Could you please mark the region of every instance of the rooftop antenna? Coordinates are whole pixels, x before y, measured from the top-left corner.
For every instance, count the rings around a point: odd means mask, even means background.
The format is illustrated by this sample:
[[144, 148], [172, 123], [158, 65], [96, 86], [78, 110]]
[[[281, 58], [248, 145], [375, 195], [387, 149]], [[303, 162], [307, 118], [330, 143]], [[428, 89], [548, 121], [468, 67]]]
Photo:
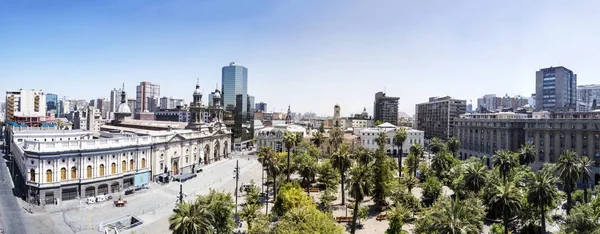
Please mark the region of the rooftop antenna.
[[199, 78], [197, 78], [197, 85], [199, 85]]
[[122, 91], [124, 91], [124, 82], [122, 85]]

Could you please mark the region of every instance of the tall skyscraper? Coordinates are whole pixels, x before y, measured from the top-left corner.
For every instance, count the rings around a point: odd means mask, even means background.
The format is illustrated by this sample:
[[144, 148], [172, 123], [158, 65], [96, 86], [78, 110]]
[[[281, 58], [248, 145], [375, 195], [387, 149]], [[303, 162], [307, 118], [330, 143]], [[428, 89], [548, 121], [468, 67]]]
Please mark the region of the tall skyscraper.
[[247, 98], [247, 111], [250, 113], [254, 113], [255, 111], [255, 97], [251, 95], [248, 95]]
[[261, 102], [257, 103], [256, 102], [255, 107], [256, 111], [267, 112], [267, 103]]
[[378, 120], [383, 122], [387, 122], [394, 125], [398, 125], [398, 105], [399, 97], [389, 97], [383, 92], [377, 92], [375, 95], [374, 107], [374, 111], [373, 113], [374, 117], [374, 121]]
[[136, 87], [136, 106], [135, 113], [144, 112], [148, 111], [149, 112], [155, 111], [155, 109], [159, 106], [160, 90], [160, 86], [156, 84], [153, 84], [149, 82], [141, 82], [139, 86]]
[[229, 65], [222, 68], [222, 90], [223, 104], [226, 109], [231, 110], [235, 110], [236, 104], [236, 95], [242, 95], [241, 103], [242, 105], [241, 112], [240, 114], [245, 116], [247, 112], [247, 96], [248, 86], [247, 88], [248, 80], [248, 70], [245, 66], [236, 65], [233, 61]]
[[577, 75], [565, 67], [560, 66], [556, 67], [544, 68], [536, 72], [536, 110], [539, 111], [575, 111], [577, 103]]
[[58, 116], [58, 103], [58, 97], [56, 94], [48, 93], [46, 95], [46, 111], [50, 111], [54, 110], [55, 115]]
[[466, 100], [453, 99], [448, 96], [444, 97], [433, 97], [429, 98], [429, 102], [417, 104], [415, 109], [416, 113], [416, 119], [417, 129], [420, 130], [425, 131], [425, 138], [428, 139], [435, 137], [442, 139], [447, 139], [454, 136], [454, 120], [458, 118], [462, 114], [466, 114]]

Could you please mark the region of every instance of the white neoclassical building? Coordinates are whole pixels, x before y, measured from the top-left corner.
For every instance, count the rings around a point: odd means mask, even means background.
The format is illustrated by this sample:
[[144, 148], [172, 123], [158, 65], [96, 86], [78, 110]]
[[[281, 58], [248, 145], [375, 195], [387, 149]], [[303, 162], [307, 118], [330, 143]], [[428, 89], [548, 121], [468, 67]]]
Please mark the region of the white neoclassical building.
[[[194, 95], [194, 118], [189, 123], [133, 120], [128, 118], [132, 114], [124, 101], [120, 104], [112, 125], [103, 125], [99, 133], [80, 130], [59, 130], [52, 128], [10, 127], [10, 155], [14, 158], [19, 184], [26, 193], [22, 195], [30, 202], [40, 204], [52, 204], [60, 200], [69, 200], [118, 192], [126, 188], [142, 186], [159, 176], [171, 176], [194, 172], [195, 168], [229, 157], [231, 150], [231, 131], [222, 124], [223, 110], [219, 105], [209, 108], [210, 122], [203, 121], [205, 108], [201, 101], [201, 94], [197, 85]], [[213, 97], [220, 104], [220, 94]]]
[[[361, 145], [365, 148], [375, 151], [378, 147], [376, 140], [378, 137], [380, 132], [384, 132], [387, 137], [387, 141], [385, 146], [387, 154], [392, 155], [397, 155], [398, 150], [394, 144], [393, 140], [397, 130], [400, 128], [387, 122], [372, 128], [366, 128], [359, 131], [359, 136]], [[404, 155], [408, 154], [410, 148], [414, 143], [424, 144], [424, 131], [417, 130], [410, 128], [404, 127], [407, 132], [407, 137], [403, 144], [403, 153]]]
[[256, 135], [256, 144], [258, 149], [269, 146], [279, 152], [283, 152], [286, 151], [285, 144], [283, 144], [283, 140], [285, 132], [292, 132], [300, 135], [304, 138], [307, 134], [307, 130], [303, 127], [298, 125], [290, 124], [279, 124], [272, 127], [266, 127], [258, 131]]

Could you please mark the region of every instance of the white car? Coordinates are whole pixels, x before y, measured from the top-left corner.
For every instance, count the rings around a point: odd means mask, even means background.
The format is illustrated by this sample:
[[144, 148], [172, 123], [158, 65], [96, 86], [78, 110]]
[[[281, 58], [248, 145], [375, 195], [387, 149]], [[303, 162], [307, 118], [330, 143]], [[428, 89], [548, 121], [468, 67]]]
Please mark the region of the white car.
[[96, 197], [89, 197], [87, 198], [86, 199], [86, 203], [88, 204], [92, 204], [96, 203]]

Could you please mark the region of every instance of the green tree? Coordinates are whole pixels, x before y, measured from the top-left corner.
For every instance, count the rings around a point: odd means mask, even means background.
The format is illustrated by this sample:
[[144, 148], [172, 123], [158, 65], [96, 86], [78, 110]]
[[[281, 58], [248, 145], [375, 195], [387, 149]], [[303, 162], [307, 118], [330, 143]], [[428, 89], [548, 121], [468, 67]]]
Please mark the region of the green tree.
[[432, 202], [436, 200], [438, 198], [442, 191], [442, 184], [434, 177], [428, 177], [425, 181], [425, 182], [421, 184], [422, 192], [422, 199], [423, 201]]
[[583, 156], [580, 160], [579, 164], [581, 172], [581, 176], [582, 182], [584, 186], [584, 200], [587, 204], [589, 200], [588, 193], [589, 182], [591, 179], [590, 175], [592, 174], [593, 161], [588, 158], [587, 156]]
[[292, 148], [296, 146], [297, 142], [297, 137], [296, 133], [288, 131], [284, 133], [283, 142], [286, 148], [287, 152], [287, 182], [290, 182], [290, 176], [291, 172], [290, 163], [290, 153]]
[[310, 186], [311, 178], [314, 178], [316, 176], [318, 168], [318, 164], [316, 159], [311, 156], [307, 153], [298, 153], [294, 159], [294, 163], [296, 170], [299, 174], [302, 179], [302, 184], [307, 187], [307, 192]]
[[[412, 165], [413, 167], [413, 176], [416, 177], [418, 176], [416, 174], [417, 170], [419, 161], [419, 157], [422, 157], [424, 150], [423, 145], [422, 145], [418, 143], [414, 143], [409, 150], [413, 155], [414, 157], [413, 161], [414, 165]], [[407, 160], [408, 162], [408, 157]]]
[[259, 197], [260, 195], [258, 187], [256, 186], [254, 181], [252, 180], [251, 180], [249, 188], [246, 191], [246, 203], [251, 204], [259, 204]]
[[252, 226], [248, 228], [248, 233], [251, 234], [270, 234], [269, 221], [266, 215], [262, 214], [258, 214], [258, 215], [252, 222]]
[[337, 151], [340, 146], [343, 142], [343, 132], [338, 128], [333, 128], [329, 133], [329, 143], [332, 148], [333, 146], [333, 152]]
[[493, 161], [493, 166], [499, 170], [499, 172], [505, 182], [507, 179], [507, 175], [511, 173], [513, 169], [517, 164], [517, 160], [514, 153], [508, 150], [498, 150], [494, 156], [492, 157]]
[[297, 183], [286, 183], [281, 187], [273, 208], [273, 212], [279, 216], [283, 215], [290, 210], [297, 207], [314, 206], [314, 202], [311, 197], [309, 197]]
[[350, 194], [355, 200], [352, 225], [351, 228], [351, 234], [354, 234], [356, 229], [356, 222], [358, 214], [358, 210], [360, 202], [364, 199], [364, 197], [370, 194], [372, 190], [373, 186], [371, 179], [369, 170], [365, 167], [358, 165], [352, 169], [351, 174], [351, 179], [349, 183], [350, 185]]
[[337, 190], [337, 187], [340, 182], [340, 175], [338, 171], [333, 167], [330, 159], [327, 159], [322, 161], [319, 165], [318, 172], [318, 176], [319, 174], [317, 181], [320, 183], [324, 184], [327, 189]]
[[323, 211], [328, 212], [330, 213], [333, 202], [338, 198], [335, 196], [335, 192], [333, 189], [329, 188], [327, 188], [321, 194], [319, 198]]
[[317, 160], [322, 157], [322, 152], [319, 147], [308, 141], [301, 141], [296, 147], [296, 152], [299, 153], [306, 153], [308, 154], [316, 160]]
[[350, 153], [349, 146], [346, 144], [341, 144], [340, 146], [334, 153], [331, 157], [331, 161], [333, 165], [338, 171], [340, 173], [341, 183], [342, 206], [343, 205], [345, 204], [345, 192], [344, 185], [346, 180], [345, 179], [346, 170], [348, 170], [352, 162], [351, 159], [352, 157]]
[[575, 152], [567, 150], [562, 153], [559, 158], [557, 165], [556, 171], [559, 177], [562, 182], [567, 194], [567, 214], [570, 214], [571, 207], [572, 203], [572, 199], [571, 194], [576, 182], [580, 176], [581, 170], [577, 154]]
[[460, 141], [455, 137], [451, 137], [447, 142], [447, 147], [450, 152], [451, 152], [454, 157], [456, 157], [457, 152], [460, 150]]
[[561, 225], [561, 230], [566, 233], [589, 234], [595, 233], [600, 233], [600, 224], [597, 216], [595, 216], [594, 211], [590, 205], [586, 204], [580, 204], [582, 205], [575, 206], [571, 214], [567, 216], [565, 221], [563, 225]]
[[483, 220], [485, 214], [482, 203], [479, 199], [471, 198], [463, 201], [458, 199], [442, 198], [435, 203], [434, 206], [427, 211], [422, 219], [418, 220], [415, 226], [415, 233], [455, 233], [476, 234], [482, 232]]
[[247, 203], [242, 209], [239, 215], [242, 220], [246, 221], [248, 226], [249, 231], [252, 227], [252, 222], [256, 219], [257, 219], [259, 215], [259, 211], [261, 208], [259, 203]]
[[202, 196], [198, 196], [196, 200], [196, 204], [207, 209], [213, 216], [213, 222], [211, 222], [215, 231], [218, 233], [232, 233], [235, 225], [235, 221], [233, 219], [235, 205], [232, 198], [232, 195], [229, 193], [218, 192], [214, 190], [211, 190], [208, 195]]
[[466, 189], [473, 192], [478, 193], [486, 186], [487, 167], [480, 162], [474, 162], [465, 164], [464, 176], [464, 180]]
[[374, 123], [375, 126], [379, 126], [379, 125], [383, 124], [383, 121], [380, 120], [376, 120]]
[[439, 138], [435, 137], [433, 138], [432, 138], [429, 144], [429, 150], [434, 154], [436, 154], [446, 148], [447, 147]]
[[[267, 168], [267, 177], [271, 177], [273, 180], [273, 185], [274, 197], [277, 193], [276, 183], [277, 179], [276, 179], [280, 171], [280, 158], [278, 153], [272, 148], [267, 146], [260, 149], [260, 150], [257, 154], [258, 160], [263, 166]], [[268, 193], [268, 186], [267, 188], [267, 195]], [[268, 201], [266, 204], [268, 205]]]
[[359, 224], [363, 222], [362, 221], [366, 220], [368, 217], [369, 212], [369, 208], [366, 206], [360, 205], [358, 211], [358, 220]]
[[454, 158], [449, 154], [445, 148], [442, 148], [442, 150], [438, 151], [433, 157], [431, 160], [431, 166], [430, 164], [431, 169], [435, 172], [436, 176], [441, 179], [442, 177], [441, 175], [447, 172], [453, 165], [453, 160]]
[[504, 181], [504, 185], [494, 186], [493, 195], [490, 200], [491, 205], [494, 209], [498, 209], [502, 211], [503, 224], [505, 228], [505, 234], [508, 234], [508, 227], [510, 218], [514, 217], [520, 210], [522, 206], [521, 202], [523, 198], [523, 196], [520, 191], [513, 182]]
[[320, 149], [320, 148], [323, 144], [324, 143], [324, 139], [323, 132], [317, 131], [319, 132], [315, 132], [313, 135], [312, 141], [315, 146]]
[[195, 203], [189, 203], [186, 202], [182, 203], [178, 203], [173, 211], [175, 213], [169, 217], [169, 222], [170, 224], [169, 229], [173, 231], [174, 234], [187, 234], [189, 233], [210, 234], [214, 233], [213, 227], [211, 224], [214, 220], [212, 213], [205, 207]]
[[418, 181], [416, 178], [411, 175], [412, 176], [409, 176], [403, 177], [400, 183], [406, 186], [408, 192], [411, 192], [413, 188], [417, 185]]
[[389, 224], [388, 228], [385, 232], [385, 234], [401, 234], [406, 233], [402, 228], [404, 224], [404, 220], [408, 218], [410, 213], [410, 211], [406, 208], [401, 205], [395, 205], [397, 206], [393, 207], [388, 216]]
[[373, 196], [374, 201], [379, 205], [384, 205], [386, 200], [387, 195], [389, 195], [390, 191], [390, 183], [392, 182], [393, 176], [392, 165], [391, 165], [389, 156], [385, 152], [385, 146], [387, 142], [387, 138], [385, 132], [380, 132], [379, 136], [376, 140], [378, 147], [375, 153], [375, 159], [374, 163], [372, 167], [373, 171], [373, 181], [374, 185]]
[[520, 165], [529, 165], [529, 164], [534, 162], [535, 160], [535, 156], [537, 155], [537, 151], [533, 145], [529, 143], [527, 143], [522, 145], [518, 152], [518, 160]]
[[303, 234], [307, 233], [322, 234], [343, 234], [344, 232], [343, 228], [337, 225], [331, 216], [319, 211], [313, 206], [301, 206], [292, 209], [285, 213], [285, 215], [276, 224], [272, 233], [277, 234]]
[[324, 124], [321, 124], [319, 127], [318, 132], [322, 134], [325, 133]]
[[399, 127], [394, 136], [394, 145], [399, 148], [398, 155], [398, 170], [399, 180], [402, 176], [402, 167], [403, 145], [406, 140], [407, 136], [407, 132], [405, 128], [401, 127]]
[[556, 186], [558, 180], [551, 172], [543, 170], [538, 171], [540, 172], [535, 173], [534, 177], [529, 180], [527, 186], [527, 200], [529, 203], [537, 205], [541, 215], [540, 219], [541, 227], [541, 232], [546, 234], [546, 209], [548, 208], [552, 209], [558, 202], [560, 198], [558, 190]]

